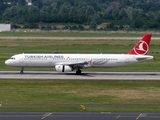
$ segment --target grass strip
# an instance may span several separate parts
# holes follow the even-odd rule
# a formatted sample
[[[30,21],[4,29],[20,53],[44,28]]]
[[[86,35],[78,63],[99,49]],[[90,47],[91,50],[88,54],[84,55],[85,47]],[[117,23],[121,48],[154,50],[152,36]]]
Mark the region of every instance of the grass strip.
[[[106,105],[114,104],[118,105],[122,104],[126,104],[130,105],[131,104],[136,105],[140,104],[147,105],[155,105],[160,104],[160,83],[158,80],[152,81],[147,81],[139,80],[141,81],[127,80],[129,81],[123,80],[88,80],[53,80],[32,80],[28,79],[24,80],[13,80],[1,79],[0,82],[0,86],[1,90],[0,95],[0,103],[4,104],[13,105],[56,105],[89,104],[108,104]]]
[[[0,107],[0,111],[27,111],[25,112],[30,111],[45,112],[81,112],[79,111],[84,112],[160,112],[160,107],[87,107],[85,111],[80,110],[79,107]]]
[[[150,106],[152,107],[145,107],[143,106],[137,107],[138,104],[149,105],[156,105],[160,104],[160,81],[145,81],[139,80],[141,81],[127,80],[129,81],[123,80],[118,81],[106,80],[108,81],[102,80],[45,80],[24,80],[0,79],[0,86],[1,90],[0,95],[0,102],[2,102],[2,106],[0,107],[0,111],[53,111],[60,112],[58,111],[65,112],[76,112],[80,111],[79,109],[79,105],[91,104],[95,105],[99,104],[114,105],[114,104],[118,105],[125,104],[131,105],[136,105],[136,107],[86,107],[86,112],[160,112],[160,107]],[[8,105],[66,105],[64,104],[70,105],[77,104],[77,107],[7,107],[3,106],[6,102]]]
[[[13,36],[20,36],[21,38],[21,36],[25,37],[23,36],[32,37],[141,37],[145,34],[148,34],[144,32],[145,33],[108,33],[110,32],[106,33],[99,33],[95,31],[96,32],[75,32],[77,33],[73,32],[52,32],[48,33],[36,32],[2,32],[1,31],[0,36],[8,36],[6,37]],[[155,34],[154,36],[156,37],[160,36],[159,34]]]

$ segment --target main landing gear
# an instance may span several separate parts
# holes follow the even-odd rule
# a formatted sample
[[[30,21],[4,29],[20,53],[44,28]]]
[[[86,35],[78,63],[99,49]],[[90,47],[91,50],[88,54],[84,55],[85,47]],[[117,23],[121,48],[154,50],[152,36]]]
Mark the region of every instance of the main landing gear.
[[[21,68],[21,69],[20,73],[23,74],[24,72],[23,73],[24,68]]]
[[[81,74],[81,70],[79,68],[76,72],[77,75],[80,75]]]

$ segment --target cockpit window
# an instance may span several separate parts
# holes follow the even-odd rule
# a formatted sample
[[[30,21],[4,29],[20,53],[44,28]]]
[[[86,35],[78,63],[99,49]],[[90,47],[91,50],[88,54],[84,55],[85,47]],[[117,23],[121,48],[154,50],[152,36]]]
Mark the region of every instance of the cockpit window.
[[[10,59],[15,60],[15,57],[11,57]]]

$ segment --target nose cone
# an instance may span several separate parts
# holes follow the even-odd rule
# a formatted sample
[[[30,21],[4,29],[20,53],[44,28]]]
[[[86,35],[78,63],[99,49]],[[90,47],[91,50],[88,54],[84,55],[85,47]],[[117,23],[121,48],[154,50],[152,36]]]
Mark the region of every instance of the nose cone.
[[[8,60],[6,60],[5,63],[7,66],[10,66],[10,61]]]

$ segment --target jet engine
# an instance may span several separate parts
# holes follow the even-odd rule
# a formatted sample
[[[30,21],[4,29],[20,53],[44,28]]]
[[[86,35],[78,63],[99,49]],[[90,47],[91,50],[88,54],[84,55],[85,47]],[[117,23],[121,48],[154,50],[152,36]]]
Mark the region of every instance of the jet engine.
[[[55,67],[56,71],[61,72],[69,72],[73,71],[73,68],[71,66],[63,65],[56,65]]]

